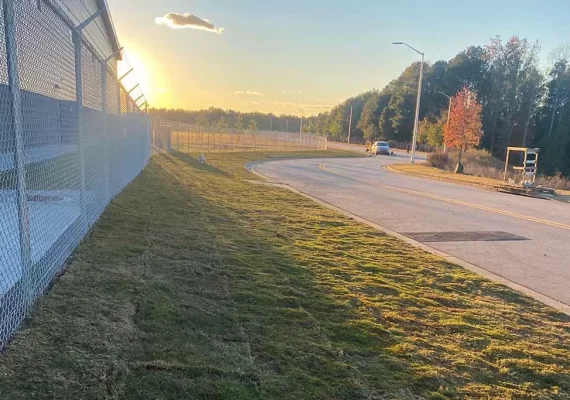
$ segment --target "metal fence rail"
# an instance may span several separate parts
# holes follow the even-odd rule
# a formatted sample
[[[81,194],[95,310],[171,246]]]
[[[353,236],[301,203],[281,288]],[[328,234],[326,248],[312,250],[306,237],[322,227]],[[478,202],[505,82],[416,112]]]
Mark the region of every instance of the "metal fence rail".
[[[0,0],[2,11],[0,15],[0,350],[19,325],[34,302],[63,267],[65,261],[111,201],[145,166],[151,155],[150,120],[140,110],[116,77],[116,54],[101,54],[82,32],[92,23],[79,24],[67,18],[61,7],[63,0]]]
[[[260,131],[228,129],[220,131],[213,128],[165,120],[158,118],[152,118],[153,146],[156,152],[168,152],[172,150],[190,153],[253,151],[267,152],[272,151],[296,151],[327,150],[327,137],[308,134],[291,133],[272,131]]]

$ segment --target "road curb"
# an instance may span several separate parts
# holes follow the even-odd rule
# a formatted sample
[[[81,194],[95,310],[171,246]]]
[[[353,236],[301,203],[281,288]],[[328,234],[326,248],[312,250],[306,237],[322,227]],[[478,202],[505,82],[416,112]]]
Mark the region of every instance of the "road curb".
[[[492,272],[422,243],[370,221],[353,213],[324,201],[285,184],[279,183],[269,178],[258,172],[255,168],[258,165],[271,161],[254,161],[246,164],[245,168],[252,173],[267,182],[271,182],[273,186],[284,188],[311,200],[318,204],[335,211],[358,222],[365,224],[377,230],[399,239],[412,246],[437,256],[449,262],[460,266],[494,282],[502,284],[534,299],[542,303],[566,314],[570,316],[570,306],[548,296]]]

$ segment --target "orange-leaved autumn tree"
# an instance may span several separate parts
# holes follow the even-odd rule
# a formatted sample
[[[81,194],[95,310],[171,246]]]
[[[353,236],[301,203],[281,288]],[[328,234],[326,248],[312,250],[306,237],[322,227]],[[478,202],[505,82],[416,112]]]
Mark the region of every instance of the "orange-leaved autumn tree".
[[[459,148],[459,157],[456,172],[463,172],[463,167],[461,163],[463,151],[475,146],[479,145],[483,134],[482,127],[481,116],[482,106],[478,101],[475,93],[465,86],[453,97],[452,102],[451,112],[449,116],[449,122],[444,130],[444,141],[447,147],[454,147]]]

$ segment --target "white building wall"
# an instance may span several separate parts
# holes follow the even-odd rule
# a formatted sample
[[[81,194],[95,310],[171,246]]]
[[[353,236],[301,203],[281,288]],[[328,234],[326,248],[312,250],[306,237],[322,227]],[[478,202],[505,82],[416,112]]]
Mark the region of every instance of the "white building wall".
[[[108,34],[102,16],[100,16],[84,29],[84,37],[96,50],[100,58],[105,58],[114,52],[111,44],[113,40]],[[68,16],[72,22],[78,24],[84,21],[92,15],[97,12],[99,8],[96,0],[53,0]],[[116,69],[116,63],[113,63],[114,69]]]

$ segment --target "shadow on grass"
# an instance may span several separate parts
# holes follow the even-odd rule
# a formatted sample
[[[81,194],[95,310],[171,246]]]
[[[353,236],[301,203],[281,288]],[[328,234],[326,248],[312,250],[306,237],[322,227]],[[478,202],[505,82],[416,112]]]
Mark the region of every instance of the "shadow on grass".
[[[364,399],[364,392],[391,391],[406,386],[407,363],[384,354],[386,348],[398,341],[384,332],[379,337],[375,329],[357,329],[349,322],[359,318],[352,305],[335,300],[320,289],[311,270],[281,246],[281,239],[271,233],[271,226],[279,223],[279,211],[259,204],[265,189],[228,179],[229,173],[213,167],[206,169],[216,175],[199,177],[193,171],[205,169],[192,158],[177,154],[156,156],[144,172],[107,209],[92,235],[92,240],[81,247],[65,274],[41,301],[37,310],[0,360],[0,398],[29,399],[32,392],[39,398],[76,399],[80,398],[161,399],[199,398],[234,399],[292,399],[311,398]],[[362,377],[358,367],[364,360],[378,371],[378,384],[372,384]],[[227,194],[233,185],[239,185],[241,197],[229,202]],[[196,181],[213,189],[195,190]]]
[[[194,157],[189,154],[173,150],[171,156],[187,164],[191,167],[197,170],[207,172],[213,173],[225,176],[231,176],[231,174],[216,167],[208,163],[208,155],[206,155],[206,162],[202,163],[199,159]]]
[[[249,184],[240,179],[248,174],[243,168],[247,155],[211,155],[213,174],[197,174],[200,166],[179,156],[155,156],[145,171],[115,200],[98,223],[90,242],[82,246],[69,270],[41,302],[36,313],[0,361],[0,398],[20,399],[37,398],[77,399],[82,398],[161,399],[200,398],[223,399],[344,399],[493,398],[550,398],[555,388],[562,393],[570,389],[567,323],[548,316],[551,310],[533,302],[507,303],[502,295],[516,301],[517,294],[360,224],[356,223],[287,191]],[[377,248],[383,249],[380,261]]]
[[[254,186],[242,181],[221,178],[195,194],[196,206],[207,213],[205,228],[215,242],[226,265],[227,283],[239,322],[248,338],[263,398],[332,398],[353,399],[379,397],[389,394],[394,398],[411,398],[415,395],[453,398],[473,396],[477,393],[493,393],[500,399],[514,394],[548,392],[556,387],[570,389],[570,378],[546,365],[561,367],[566,361],[559,357],[550,358],[544,365],[545,344],[564,334],[562,324],[569,323],[569,318],[505,287],[485,280],[457,266],[408,247],[399,241],[349,220],[286,191]],[[186,177],[171,160],[163,160],[161,176],[171,176],[182,184]],[[497,378],[497,357],[499,353],[510,359],[507,367],[515,373]],[[221,154],[211,161],[223,170],[233,171],[231,160]],[[538,339],[547,324],[553,331],[549,338]],[[383,248],[383,259],[378,261],[374,248]],[[520,391],[525,385],[530,392]]]
[[[195,320],[186,322],[213,338],[221,339],[224,345],[206,346],[212,353],[199,355],[204,360],[216,360],[210,364],[204,363],[204,371],[221,369],[241,370],[250,378],[249,383],[255,385],[259,398],[276,399],[323,398],[356,399],[365,398],[365,393],[395,392],[408,386],[409,371],[405,360],[390,356],[387,348],[399,344],[399,339],[380,325],[358,326],[361,317],[352,303],[335,299],[326,287],[319,286],[309,265],[284,247],[281,238],[276,231],[282,223],[278,205],[271,207],[273,194],[267,197],[266,189],[235,180],[230,183],[225,177],[217,181],[210,180],[208,184],[214,186],[212,197],[205,197],[189,188],[187,175],[174,160],[166,158],[155,166],[157,179],[168,177],[179,191],[181,198],[192,198],[192,209],[197,211],[190,229],[200,232],[200,259],[206,255],[219,257],[215,262],[208,262],[207,274],[218,275],[210,287],[225,290],[230,303],[211,304],[218,316],[207,310]],[[166,341],[174,354],[185,348],[190,338],[182,332],[176,333]],[[229,343],[239,343],[247,345],[240,357],[226,359],[223,348]],[[142,387],[138,378],[131,389],[139,392],[133,398],[153,392],[158,396],[153,379]],[[231,191],[230,186],[238,189],[233,198],[223,195],[224,203],[215,193],[221,188]],[[207,374],[212,381],[208,395],[220,395],[213,380],[218,374]],[[237,316],[232,325],[220,330],[220,321],[232,320],[231,315]],[[159,247],[168,249],[170,239],[157,238]],[[367,379],[359,373],[360,368],[374,373],[373,379]],[[207,290],[207,285],[194,281],[190,285]],[[236,392],[232,392],[228,399],[241,398]],[[181,329],[188,330],[186,323],[181,325]],[[251,393],[244,398],[257,398]],[[185,281],[185,277],[179,277],[177,281]],[[299,200],[293,195],[291,201]]]

